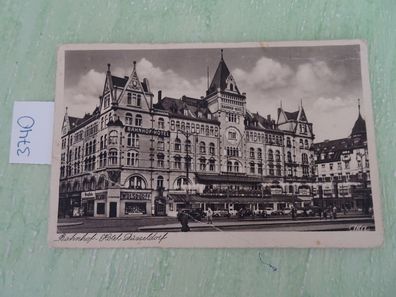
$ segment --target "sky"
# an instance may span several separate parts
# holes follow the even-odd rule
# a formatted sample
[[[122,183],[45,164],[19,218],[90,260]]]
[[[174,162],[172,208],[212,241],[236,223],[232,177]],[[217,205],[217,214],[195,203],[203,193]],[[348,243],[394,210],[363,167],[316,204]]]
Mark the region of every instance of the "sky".
[[[292,112],[297,110],[302,101],[309,122],[313,123],[315,142],[331,139],[343,138],[349,135],[358,115],[357,103],[359,98],[363,101],[359,45],[338,46],[271,47],[243,48],[224,48],[224,59],[235,80],[240,92],[246,92],[248,110],[265,116],[269,114],[275,119],[281,101],[284,110]],[[220,48],[214,49],[195,49],[128,50],[67,51],[65,55],[65,101],[70,116],[81,116],[93,110],[99,103],[98,97],[102,94],[107,67],[107,63],[111,63],[111,74],[118,76],[129,76],[132,70],[133,60],[137,62],[136,68],[139,79],[148,78],[156,103],[158,90],[162,90],[162,96],[179,98],[185,95],[197,98],[205,95],[208,80],[207,71],[209,66],[209,80],[211,80],[220,60]],[[365,117],[363,105],[360,112]]]

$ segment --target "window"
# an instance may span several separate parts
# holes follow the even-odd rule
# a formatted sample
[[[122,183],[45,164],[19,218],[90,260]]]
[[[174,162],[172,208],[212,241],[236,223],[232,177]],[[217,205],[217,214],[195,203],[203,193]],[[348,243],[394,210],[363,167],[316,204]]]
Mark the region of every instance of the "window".
[[[200,151],[201,154],[205,154],[206,153],[206,149],[205,142],[200,142],[200,143],[199,147]]]
[[[136,106],[140,107],[141,105],[141,94],[139,94],[137,95]]]
[[[290,164],[292,161],[292,156],[290,151],[288,152],[287,153],[287,160]]]
[[[139,146],[139,134],[135,133],[128,133],[127,138],[127,145],[133,147],[138,148]]]
[[[181,188],[182,190],[182,185],[186,186],[188,183],[186,178],[182,177],[181,177],[177,179],[176,182],[176,189],[180,190]]]
[[[235,161],[234,164],[234,170],[235,172],[239,172],[239,165],[238,161]]]
[[[109,152],[109,165],[117,165],[118,161],[118,151],[114,149],[111,149]]]
[[[232,172],[232,163],[233,162],[229,161],[227,163],[227,172]]]
[[[215,160],[214,159],[210,159],[209,162],[209,171],[215,171]]]
[[[200,165],[200,170],[203,171],[207,170],[206,169],[206,159],[204,158],[200,158],[199,163],[200,161],[199,167]]]
[[[135,126],[141,126],[142,124],[142,116],[139,114],[137,114],[135,118]]]
[[[185,148],[186,152],[191,152],[191,141],[190,140],[186,140],[185,144]]]
[[[300,139],[299,143],[300,141],[300,148],[304,148],[303,139]]]
[[[258,174],[262,175],[263,173],[263,164],[262,163],[258,163]]]
[[[342,163],[340,162],[337,163],[338,170],[342,170]]]
[[[214,143],[210,143],[209,146],[209,153],[212,155],[216,154],[215,153],[215,144]]]
[[[277,166],[276,170],[276,174],[277,176],[281,176],[282,175],[281,172],[281,167],[279,166]]]
[[[118,138],[118,132],[114,130],[110,132],[109,137],[109,144],[117,144],[118,140],[117,142]],[[86,154],[88,154],[87,151]]]
[[[255,163],[254,162],[250,162],[250,173],[254,174],[255,172]]]
[[[309,149],[309,144],[307,138],[305,141],[305,148],[308,149]]]
[[[146,188],[146,184],[143,178],[139,176],[133,176],[129,178],[129,188],[134,189],[144,189]]]
[[[133,117],[131,113],[126,113],[126,120],[125,118],[126,125],[133,125]]]
[[[350,161],[344,161],[345,165],[345,169],[350,169]]]
[[[273,166],[270,166],[269,169],[269,174],[270,176],[274,176],[274,170]]]
[[[237,139],[237,133],[234,131],[229,131],[228,134],[228,139],[234,140]]]
[[[127,152],[127,165],[129,166],[133,166],[137,167],[138,165],[138,154],[137,152],[133,152],[129,151],[131,152]]]
[[[329,163],[329,169],[332,170],[333,170],[333,163]]]
[[[161,151],[165,149],[165,147],[164,143],[163,138],[159,138],[158,142],[157,143],[157,149]]]
[[[258,159],[262,159],[262,150],[263,149],[259,148],[257,150],[257,157]]]
[[[302,157],[302,164],[303,164],[307,165],[308,163],[308,155],[305,153],[303,153],[301,157]]]
[[[127,94],[127,103],[128,105],[132,105],[132,95],[129,91]]]
[[[281,160],[280,155],[280,151],[278,150],[276,150],[275,155],[275,160],[276,162],[280,162]]]
[[[157,164],[159,168],[164,168],[164,154],[160,153],[162,154],[158,154],[157,157],[158,162]]]
[[[176,130],[180,130],[180,121],[176,121]]]
[[[251,147],[250,150],[250,158],[253,159],[255,158],[255,155],[254,148]]]
[[[163,118],[159,118],[158,121],[158,128],[160,129],[164,129],[164,119]]]
[[[175,122],[173,119],[171,122],[171,130],[173,131],[175,128]]]
[[[178,155],[177,155],[174,157],[175,161],[174,165],[175,169],[181,169],[181,157]]]
[[[97,203],[97,208],[96,213],[99,215],[104,215],[105,213],[105,203]]]
[[[271,161],[271,163],[274,159],[273,152],[270,148],[270,150],[268,150],[268,161]]]
[[[161,189],[164,188],[164,178],[162,176],[158,176],[157,179],[157,189]]]
[[[181,140],[178,138],[176,138],[175,141],[175,145],[174,147],[175,151],[181,151]]]
[[[286,138],[287,144],[286,143],[287,147],[291,147],[291,141],[290,137],[288,137]]]

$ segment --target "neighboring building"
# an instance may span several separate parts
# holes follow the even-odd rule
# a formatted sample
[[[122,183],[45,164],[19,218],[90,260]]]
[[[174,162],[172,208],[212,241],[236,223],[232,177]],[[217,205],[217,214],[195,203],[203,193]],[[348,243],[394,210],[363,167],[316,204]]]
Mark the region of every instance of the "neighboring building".
[[[327,207],[336,206],[341,209],[360,209],[366,212],[372,205],[372,200],[370,179],[369,156],[367,146],[366,124],[360,113],[360,101],[358,107],[358,117],[354,125],[349,137],[335,140],[327,140],[323,142],[314,144],[316,160],[317,174],[317,184],[315,187],[315,193],[314,204],[323,207]]]
[[[292,204],[301,205],[313,203],[312,184],[315,179],[315,165],[313,147],[313,126],[308,121],[302,104],[296,112],[285,112],[281,106],[278,110],[277,120],[246,111],[246,94],[240,91],[223,58],[222,53],[218,67],[205,96],[198,99],[184,96],[179,99],[164,97],[158,91],[158,102],[154,104],[148,80],[139,81],[135,62],[131,75],[123,78],[112,76],[109,64],[102,93],[97,109],[81,118],[75,118],[65,113],[61,141],[62,149],[60,175],[59,216],[78,215],[82,208],[84,215],[113,217],[137,214],[158,215],[175,215],[178,208],[191,207],[237,210],[241,208],[260,209],[271,206],[275,209],[288,207]]]

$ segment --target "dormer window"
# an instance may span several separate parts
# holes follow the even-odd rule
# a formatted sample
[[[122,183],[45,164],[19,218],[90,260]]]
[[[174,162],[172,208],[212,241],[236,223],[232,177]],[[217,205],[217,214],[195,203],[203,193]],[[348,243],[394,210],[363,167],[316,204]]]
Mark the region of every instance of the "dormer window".
[[[198,112],[198,117],[201,118],[202,118],[203,115],[202,112]]]
[[[234,91],[234,87],[232,83],[230,85],[230,90],[233,91]]]
[[[186,109],[184,109],[183,114],[184,112],[184,116],[188,116],[188,110]]]

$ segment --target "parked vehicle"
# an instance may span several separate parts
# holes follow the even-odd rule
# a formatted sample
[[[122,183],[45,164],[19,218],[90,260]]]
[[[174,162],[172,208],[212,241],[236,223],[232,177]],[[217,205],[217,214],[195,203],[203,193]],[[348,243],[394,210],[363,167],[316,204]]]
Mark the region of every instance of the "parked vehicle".
[[[287,208],[283,209],[283,214],[286,215],[291,215],[291,210],[292,212],[291,208]]]
[[[263,212],[264,213],[266,214],[264,215],[270,216],[274,214],[274,209],[269,207],[268,207],[264,209]]]
[[[284,215],[284,211],[282,210],[276,210],[272,212],[272,215],[279,216],[283,216]]]
[[[263,210],[257,209],[253,211],[254,215],[261,215],[263,212]]]
[[[225,209],[218,209],[220,210],[215,210],[213,213],[213,217],[229,217],[230,215],[229,211]]]
[[[231,216],[235,216],[239,213],[238,212],[237,210],[230,210],[228,211],[230,215]]]
[[[202,210],[203,209],[197,208],[193,209],[179,209],[177,217],[180,222],[183,214],[187,214],[190,221],[191,220],[196,220],[201,221],[204,216],[205,216]]]
[[[252,216],[253,214],[253,212],[249,209],[243,209],[245,208],[241,209],[238,211],[238,215],[240,218],[245,217]]]

